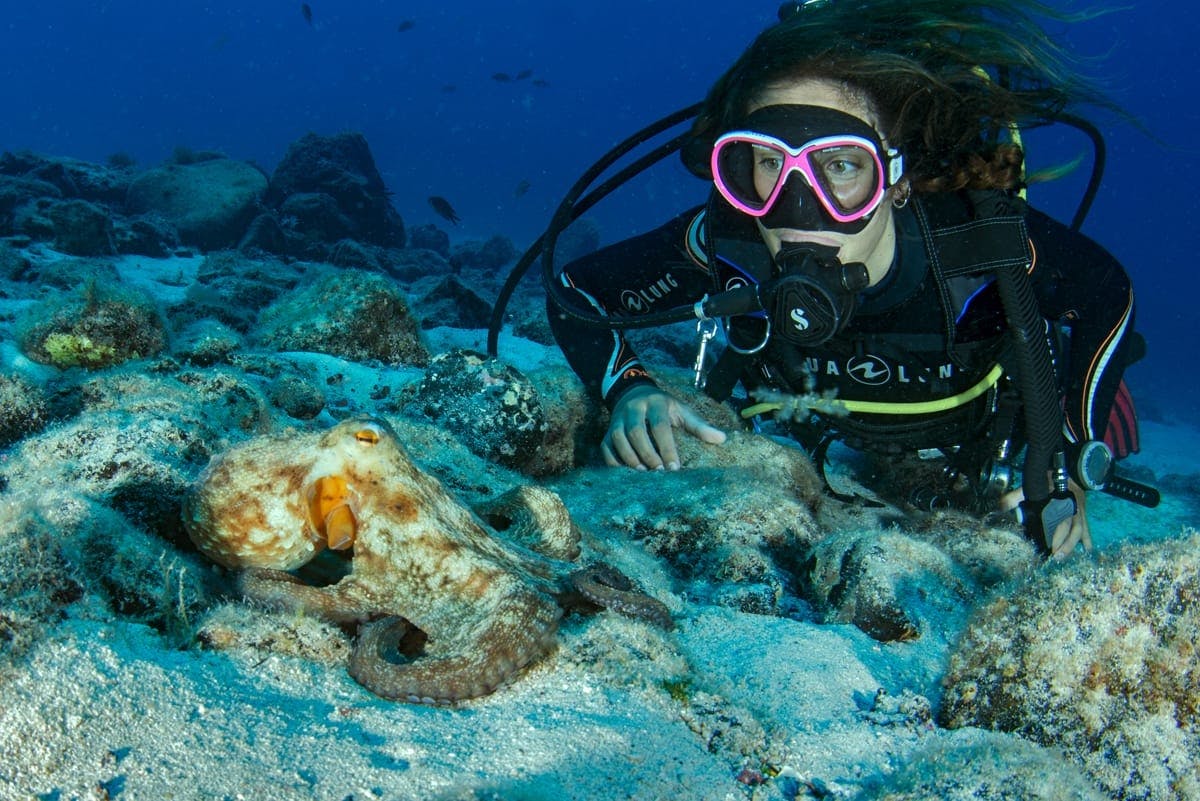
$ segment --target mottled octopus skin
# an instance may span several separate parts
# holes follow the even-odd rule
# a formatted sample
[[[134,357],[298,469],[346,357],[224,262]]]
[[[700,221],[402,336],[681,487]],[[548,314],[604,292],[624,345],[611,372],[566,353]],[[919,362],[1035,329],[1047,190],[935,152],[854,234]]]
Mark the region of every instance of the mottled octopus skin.
[[[390,426],[378,418],[345,421],[325,433],[255,440],[216,459],[185,502],[185,523],[200,551],[227,567],[245,568],[240,584],[247,598],[279,608],[306,611],[337,622],[363,622],[350,659],[349,672],[363,686],[386,699],[446,705],[492,693],[553,648],[562,606],[573,590],[594,603],[669,627],[671,618],[664,605],[634,590],[626,577],[608,566],[581,570],[563,559],[578,555],[578,533],[557,496],[541,488],[519,488],[480,510],[486,519],[509,525],[524,544],[505,543],[476,516],[409,460]],[[327,545],[318,518],[327,513],[354,521],[351,573],[330,587],[310,587],[289,573]],[[413,626],[427,638],[419,654],[405,658],[397,652],[397,642]],[[332,499],[323,504],[311,487],[336,486]]]

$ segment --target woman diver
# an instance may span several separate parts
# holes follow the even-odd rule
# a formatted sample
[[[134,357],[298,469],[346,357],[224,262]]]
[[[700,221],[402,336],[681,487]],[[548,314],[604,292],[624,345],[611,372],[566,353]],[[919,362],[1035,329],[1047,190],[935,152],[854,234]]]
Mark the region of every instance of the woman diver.
[[[1137,423],[1121,374],[1135,351],[1132,284],[1119,263],[1097,243],[1023,203],[1023,153],[1011,131],[1058,121],[1079,104],[1108,105],[1088,83],[1070,71],[1067,56],[1036,19],[1071,19],[1031,0],[812,0],[784,4],[779,23],[764,31],[711,89],[681,150],[685,166],[714,185],[709,201],[651,232],[606,248],[566,266],[549,305],[551,328],[570,365],[612,410],[601,449],[608,465],[654,470],[680,467],[675,428],[714,444],[726,436],[654,382],[621,332],[623,320],[691,304],[701,325],[723,323],[726,348],[705,379],[708,393],[724,401],[740,381],[751,397],[837,397],[791,422],[791,432],[822,460],[829,440],[899,459],[916,452],[945,454],[949,488],[980,510],[984,504],[1017,510],[1029,538],[1047,555],[1065,556],[1080,542],[1091,547],[1083,491],[1103,486],[1113,460],[1137,449]],[[1005,473],[1017,453],[1024,456],[1020,486]],[[599,314],[611,321],[607,329],[594,325]]]

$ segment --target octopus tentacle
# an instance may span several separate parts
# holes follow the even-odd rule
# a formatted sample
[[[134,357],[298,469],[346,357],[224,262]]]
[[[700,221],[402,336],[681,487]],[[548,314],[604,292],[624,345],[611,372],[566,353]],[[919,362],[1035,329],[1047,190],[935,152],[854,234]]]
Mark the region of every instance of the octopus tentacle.
[[[674,627],[669,609],[661,602],[636,588],[630,579],[614,567],[604,564],[595,564],[571,574],[570,579],[573,586],[587,600],[599,606],[610,609],[628,617],[643,619],[668,630]]]
[[[533,485],[522,485],[511,489],[496,498],[474,505],[475,512],[494,529],[536,552],[549,557],[565,561],[573,561],[579,557],[581,534],[559,496],[551,490]]]
[[[239,586],[244,596],[272,608],[288,610],[301,610],[315,614],[334,622],[346,622],[355,621],[365,617],[368,611],[346,598],[339,585],[328,587],[314,587],[306,584],[291,574],[278,570],[262,568],[253,568],[245,571],[239,576]]]
[[[401,618],[390,617],[362,625],[350,658],[349,671],[352,677],[370,691],[387,699],[434,705],[448,705],[490,694],[512,680],[532,663],[553,649],[560,611],[549,599],[538,596],[536,604],[531,605],[531,596],[519,593],[483,617],[464,635],[440,641],[432,634],[424,654],[411,657],[398,653],[397,643],[408,631],[409,623]],[[389,655],[403,660],[389,659]]]

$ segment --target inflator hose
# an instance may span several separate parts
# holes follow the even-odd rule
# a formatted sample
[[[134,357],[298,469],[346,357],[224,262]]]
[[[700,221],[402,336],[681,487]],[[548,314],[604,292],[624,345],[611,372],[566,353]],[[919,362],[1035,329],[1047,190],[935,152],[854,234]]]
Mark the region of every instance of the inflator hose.
[[[1024,269],[1017,265],[1008,265],[997,271],[997,286],[1013,339],[1017,372],[1024,409],[1027,447],[1023,470],[1024,508],[1041,509],[1052,495],[1048,476],[1054,464],[1055,455],[1061,451],[1062,433],[1062,413],[1045,323],[1039,312],[1030,281]],[[1049,554],[1048,532],[1042,531],[1042,521],[1026,519],[1025,533],[1044,556]]]

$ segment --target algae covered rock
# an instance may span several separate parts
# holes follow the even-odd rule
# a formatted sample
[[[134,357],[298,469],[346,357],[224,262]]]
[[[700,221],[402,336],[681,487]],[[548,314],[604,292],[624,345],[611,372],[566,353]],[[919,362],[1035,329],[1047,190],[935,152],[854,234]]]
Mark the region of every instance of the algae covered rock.
[[[34,361],[64,369],[74,367],[99,369],[158,354],[166,344],[166,333],[152,299],[140,291],[97,281],[86,284],[79,292],[52,298],[34,306],[26,312],[19,325],[21,350]]]
[[[955,732],[917,751],[906,764],[887,777],[877,781],[855,797],[855,801],[991,801],[1103,801],[1107,798],[1081,770],[1055,750],[1040,747],[1014,736],[982,731],[965,730]]]
[[[548,423],[535,387],[520,371],[495,359],[471,351],[455,350],[435,356],[417,388],[413,401],[414,407],[427,417],[449,430],[476,454],[514,468],[521,466],[541,444],[548,429]]]
[[[46,424],[48,417],[46,398],[43,391],[18,375],[0,374],[0,449],[39,429]]]
[[[979,726],[1013,732],[1045,745],[1063,748],[1114,798],[1159,801],[1200,798],[1200,620],[1200,536],[1193,532],[1181,540],[1128,546],[1095,562],[1079,559],[1012,589],[978,610],[950,662],[940,720],[948,727]]]
[[[352,270],[326,273],[311,283],[288,294],[262,312],[259,323],[258,342],[262,346],[281,351],[309,351],[329,354],[356,361],[378,361],[386,364],[423,365],[428,362],[428,352],[418,333],[418,321],[411,313],[406,299],[392,282],[380,275]]]
[[[130,184],[126,201],[128,208],[135,213],[157,213],[173,223],[183,243],[209,250],[235,246],[241,238],[246,228],[257,212],[259,203],[267,188],[267,179],[257,168],[245,162],[224,158],[214,158],[187,164],[171,164],[142,173]]]

